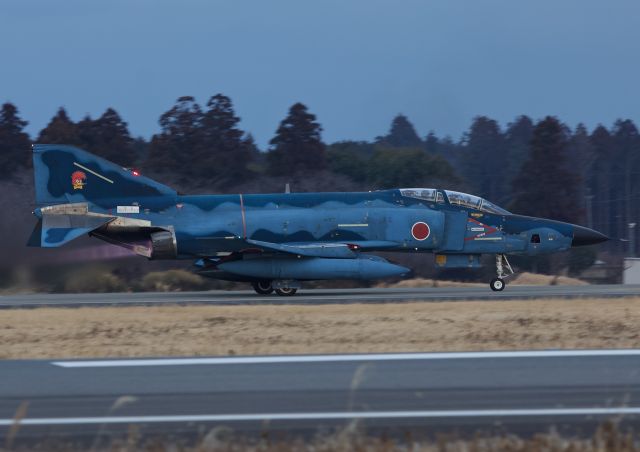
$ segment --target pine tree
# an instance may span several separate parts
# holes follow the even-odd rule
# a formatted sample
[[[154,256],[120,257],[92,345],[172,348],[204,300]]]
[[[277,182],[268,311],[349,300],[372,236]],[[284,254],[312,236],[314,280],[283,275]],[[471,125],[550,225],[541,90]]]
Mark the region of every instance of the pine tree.
[[[202,121],[202,112],[200,107],[192,96],[184,96],[179,98],[174,106],[160,117],[161,134],[153,135],[149,148],[148,156],[144,167],[153,171],[164,173],[170,172],[184,181],[189,180],[195,183],[200,182],[192,179],[199,162],[193,160],[201,143]]]
[[[130,135],[127,124],[113,108],[109,108],[98,118],[94,120],[88,115],[76,124],[68,116],[65,109],[61,107],[45,128],[39,133],[38,142],[45,144],[63,144],[74,145],[125,167],[130,167],[134,165],[137,156],[133,145],[134,141]]]
[[[257,155],[260,154],[260,150],[254,139],[253,135],[250,133],[246,133],[243,137],[242,141],[245,146],[250,152],[252,156],[251,158],[252,160],[256,159]]]
[[[590,145],[593,151],[594,157],[594,162],[590,169],[589,174],[590,199],[590,203],[593,219],[593,226],[596,230],[600,231],[609,236],[616,236],[617,232],[613,226],[615,223],[615,218],[612,213],[611,204],[611,200],[617,197],[613,192],[612,183],[616,181],[612,174],[612,161],[611,157],[613,144],[611,135],[605,126],[600,125],[594,129],[589,138]]]
[[[513,181],[514,201],[510,208],[514,213],[554,219],[575,223],[581,217],[582,205],[578,198],[579,176],[568,168],[567,150],[568,140],[566,129],[555,117],[548,117],[536,124],[534,128],[528,160],[523,165],[519,174]]]
[[[455,168],[459,171],[462,166],[461,162],[464,158],[463,153],[464,153],[464,149],[462,144],[453,140],[450,136],[445,136],[445,137],[438,139],[438,154],[440,155]]]
[[[521,115],[513,122],[508,124],[504,136],[504,148],[505,154],[503,158],[503,162],[506,166],[505,170],[507,181],[507,187],[511,186],[514,179],[520,172],[522,165],[527,159],[534,126],[532,121],[527,115]],[[508,194],[504,199],[507,203],[511,200]]]
[[[99,146],[96,150],[98,154],[110,160],[117,162],[123,166],[130,167],[135,163],[135,154],[132,147],[133,140],[128,129],[127,124],[114,109],[108,108],[95,122]]]
[[[589,212],[589,205],[587,204],[589,193],[588,185],[592,166],[595,160],[595,156],[593,148],[590,142],[588,131],[584,125],[579,123],[569,140],[567,151],[567,168],[574,171],[578,175],[579,181],[579,185],[577,189],[578,198],[582,206],[584,206],[584,218],[580,218],[580,222],[585,222],[592,223],[591,212]]]
[[[497,122],[485,116],[475,117],[466,139],[466,145],[463,153],[464,157],[461,163],[461,169],[467,180],[471,182],[475,193],[497,203],[502,203],[509,191],[508,182],[506,177],[505,150],[504,138]]]
[[[23,171],[30,165],[31,159],[31,144],[29,136],[23,131],[27,123],[19,117],[17,108],[12,103],[4,103],[0,110],[0,178],[5,179],[13,177],[17,171]]]
[[[268,157],[269,172],[273,175],[291,175],[297,172],[310,172],[324,169],[326,165],[325,146],[321,139],[322,128],[316,120],[316,116],[308,112],[307,107],[301,103],[296,103],[290,108],[288,116],[281,122],[275,136],[270,142],[271,147]]]
[[[435,154],[440,152],[440,142],[436,135],[434,131],[430,131],[426,137],[424,142],[425,150],[431,154]]]
[[[114,109],[108,108],[100,117],[94,120],[87,116],[77,124],[77,132],[83,147],[89,151],[106,159],[125,167],[132,167],[136,161],[136,154],[133,145],[133,140],[129,132],[127,124]]]
[[[407,117],[399,113],[392,121],[389,133],[385,136],[376,138],[377,143],[387,147],[419,147],[423,144],[414,127]]]
[[[249,176],[250,172],[248,167],[254,159],[255,153],[255,144],[251,137],[244,138],[244,132],[237,127],[241,119],[236,116],[230,98],[221,94],[217,94],[211,98],[207,104],[208,110],[203,114],[202,121],[201,142],[198,147],[197,154],[198,168],[197,173],[199,177],[209,177],[215,186],[225,186],[238,181]]]
[[[41,130],[37,139],[37,142],[43,144],[65,144],[81,146],[83,145],[78,133],[77,126],[68,116],[66,110],[61,106],[58,111],[45,128]]]

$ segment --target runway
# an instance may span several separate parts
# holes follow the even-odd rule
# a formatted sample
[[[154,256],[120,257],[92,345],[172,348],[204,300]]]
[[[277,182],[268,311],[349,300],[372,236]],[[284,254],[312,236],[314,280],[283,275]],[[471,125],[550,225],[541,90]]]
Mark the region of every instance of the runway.
[[[596,285],[574,286],[514,286],[509,286],[502,292],[492,292],[488,287],[436,288],[379,288],[357,289],[302,289],[295,297],[260,296],[251,291],[227,291],[148,293],[71,294],[43,294],[0,296],[0,308],[12,308],[50,306],[69,307],[94,306],[140,305],[144,306],[170,304],[179,304],[236,305],[251,304],[294,305],[315,304],[378,303],[415,301],[434,302],[474,300],[524,300],[550,298],[615,298],[640,296],[640,285]]]
[[[640,419],[640,350],[579,350],[575,351],[489,352],[353,355],[327,355],[48,361],[0,361],[0,435],[6,435],[22,405],[23,415],[20,421],[20,438],[27,440],[44,436],[91,437],[123,433],[132,425],[137,425],[143,435],[195,436],[221,425],[249,434],[260,432],[313,432],[344,427],[356,419],[369,432],[416,435],[455,431],[470,434],[476,431],[528,433],[547,430],[551,425],[561,432],[591,434],[595,425],[612,417],[636,428]]]

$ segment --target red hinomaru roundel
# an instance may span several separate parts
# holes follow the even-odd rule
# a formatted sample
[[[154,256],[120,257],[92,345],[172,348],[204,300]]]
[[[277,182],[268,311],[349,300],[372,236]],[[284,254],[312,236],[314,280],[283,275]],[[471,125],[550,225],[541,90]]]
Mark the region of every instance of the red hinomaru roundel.
[[[426,240],[430,234],[430,229],[427,223],[423,222],[416,222],[412,227],[411,232],[414,239],[420,241]]]
[[[81,171],[75,171],[71,176],[72,183],[73,187],[74,190],[83,189],[87,177],[85,173]]]

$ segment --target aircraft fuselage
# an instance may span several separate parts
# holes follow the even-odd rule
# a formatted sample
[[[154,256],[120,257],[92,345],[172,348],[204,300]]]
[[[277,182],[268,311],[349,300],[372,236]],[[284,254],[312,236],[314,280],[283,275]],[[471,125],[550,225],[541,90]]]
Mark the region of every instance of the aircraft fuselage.
[[[479,197],[454,191],[424,188],[410,188],[363,192],[247,194],[225,195],[178,195],[173,189],[74,147],[61,145],[34,145],[35,186],[38,222],[29,242],[31,246],[58,247],[86,233],[152,259],[195,259],[201,275],[217,278],[249,281],[259,285],[255,291],[288,290],[299,280],[354,278],[367,279],[406,275],[410,270],[368,253],[379,251],[427,252],[435,254],[436,266],[442,268],[472,268],[480,266],[481,254],[495,254],[498,277],[490,285],[495,291],[504,288],[502,280],[512,271],[505,256],[514,254],[533,255],[552,253],[607,240],[605,236],[588,228],[552,220],[515,215]]]

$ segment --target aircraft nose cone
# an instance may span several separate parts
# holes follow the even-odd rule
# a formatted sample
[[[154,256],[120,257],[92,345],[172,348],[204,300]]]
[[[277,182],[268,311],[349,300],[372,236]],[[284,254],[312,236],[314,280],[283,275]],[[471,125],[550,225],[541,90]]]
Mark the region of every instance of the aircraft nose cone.
[[[580,246],[591,245],[604,242],[610,239],[601,233],[591,229],[585,227],[574,225],[574,230],[573,235],[572,246]]]

